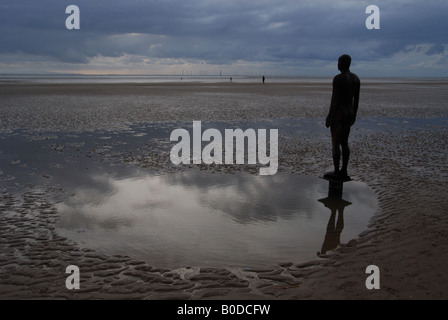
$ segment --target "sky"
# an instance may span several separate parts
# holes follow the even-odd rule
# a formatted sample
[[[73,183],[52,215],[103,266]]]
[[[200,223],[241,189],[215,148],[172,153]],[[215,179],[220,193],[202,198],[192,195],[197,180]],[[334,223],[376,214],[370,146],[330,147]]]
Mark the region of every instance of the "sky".
[[[97,0],[0,0],[0,74],[25,73],[137,74],[186,75],[255,75],[288,76],[328,76],[337,73],[337,59],[342,54],[350,54],[352,58],[352,71],[362,76],[419,77],[448,77],[448,0],[392,0],[375,1],[349,0],[345,1],[325,0]],[[80,29],[66,29],[66,20],[71,15],[65,11],[68,5],[77,5],[80,11]],[[376,5],[379,9],[379,29],[368,30],[365,24],[371,13],[365,13],[368,5]]]

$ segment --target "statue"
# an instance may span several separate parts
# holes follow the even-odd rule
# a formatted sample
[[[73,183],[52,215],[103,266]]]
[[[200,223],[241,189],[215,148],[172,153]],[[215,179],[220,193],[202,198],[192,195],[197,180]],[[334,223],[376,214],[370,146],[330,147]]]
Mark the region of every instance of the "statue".
[[[360,82],[358,76],[350,71],[351,59],[349,55],[345,54],[339,57],[338,64],[338,68],[341,73],[333,78],[333,88],[330,109],[326,121],[326,127],[331,129],[332,151],[334,171],[323,175],[326,178],[345,181],[349,181],[350,177],[348,176],[347,169],[350,153],[348,142],[351,127],[355,122],[359,104]],[[341,150],[342,148],[342,166],[340,169]]]

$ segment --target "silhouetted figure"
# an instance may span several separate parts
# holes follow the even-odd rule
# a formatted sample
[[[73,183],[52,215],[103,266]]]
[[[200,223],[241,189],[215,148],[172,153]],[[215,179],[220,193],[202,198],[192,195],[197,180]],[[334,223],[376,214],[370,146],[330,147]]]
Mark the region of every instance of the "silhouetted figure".
[[[322,203],[331,210],[331,215],[329,221],[327,225],[326,233],[322,247],[320,252],[316,252],[318,256],[325,254],[328,251],[335,249],[340,243],[340,236],[342,231],[344,227],[344,218],[343,216],[345,207],[351,204],[351,203],[347,201],[340,198],[330,197],[326,197],[328,198],[317,200]],[[336,218],[336,212],[337,214],[337,221]]]
[[[263,74],[262,78],[262,82],[264,85],[265,81],[265,76]]]
[[[349,70],[351,62],[351,57],[345,54],[339,57],[338,64],[338,68],[341,73],[333,78],[333,88],[330,109],[326,121],[326,128],[330,127],[332,140],[332,152],[334,168],[334,172],[325,174],[328,177],[332,177],[344,180],[348,179],[347,169],[350,153],[348,142],[351,127],[355,122],[359,104],[360,82],[359,77]],[[342,150],[342,166],[340,169],[341,148]]]
[[[232,82],[232,77],[230,77],[230,82]]]

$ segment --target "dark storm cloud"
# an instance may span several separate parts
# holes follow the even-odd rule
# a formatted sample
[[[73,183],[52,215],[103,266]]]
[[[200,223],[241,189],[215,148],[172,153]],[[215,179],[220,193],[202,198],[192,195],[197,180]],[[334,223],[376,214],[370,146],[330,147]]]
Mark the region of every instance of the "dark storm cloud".
[[[225,64],[240,60],[266,62],[276,62],[306,65],[309,60],[333,61],[341,52],[349,52],[360,60],[371,60],[391,56],[413,44],[426,43],[433,45],[425,54],[444,53],[444,44],[448,43],[446,35],[448,6],[442,1],[398,1],[378,2],[381,12],[381,30],[367,30],[364,23],[368,15],[364,10],[370,2],[356,1],[236,1],[232,0],[218,1],[189,0],[177,1],[115,1],[33,1],[25,0],[0,2],[1,39],[0,53],[17,53],[46,56],[62,62],[87,63],[88,59],[96,56],[117,57],[124,55],[139,55],[151,58],[167,58],[200,60],[216,64]],[[81,29],[68,31],[65,27],[65,7],[71,4],[79,5],[81,13]]]

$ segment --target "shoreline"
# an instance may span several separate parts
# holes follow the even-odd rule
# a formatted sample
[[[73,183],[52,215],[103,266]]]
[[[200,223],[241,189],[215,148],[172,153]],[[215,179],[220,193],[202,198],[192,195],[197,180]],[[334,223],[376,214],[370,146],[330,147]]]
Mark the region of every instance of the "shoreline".
[[[448,243],[446,234],[448,203],[445,193],[448,179],[447,148],[448,128],[441,127],[434,131],[422,128],[370,133],[351,143],[353,152],[349,169],[353,176],[368,184],[378,195],[379,207],[367,229],[356,238],[343,245],[327,256],[302,264],[285,263],[274,268],[247,270],[228,268],[181,268],[177,270],[165,270],[154,268],[143,261],[138,261],[122,256],[110,257],[77,247],[56,234],[53,227],[58,215],[42,190],[30,187],[20,200],[3,191],[2,214],[6,219],[0,226],[1,234],[16,233],[1,243],[0,270],[4,271],[0,278],[0,299],[31,299],[38,298],[79,299],[297,299],[448,299],[448,279],[444,272],[448,259]],[[208,93],[202,99],[194,100],[184,113],[176,105],[183,100],[170,100],[164,114],[138,107],[135,101],[130,107],[143,111],[144,121],[157,118],[161,121],[172,119],[171,115],[180,115],[180,119],[186,121],[196,116],[205,120],[217,120],[275,118],[287,114],[295,118],[320,117],[326,112],[325,106],[315,107],[328,100],[327,85],[315,87],[312,91],[281,86],[282,90],[265,91],[262,98],[253,98],[259,94],[259,90],[251,90],[258,85],[237,92],[232,91],[241,101],[234,100],[232,93],[225,102],[232,108],[217,114],[204,107],[204,102],[217,101],[224,97],[222,91],[199,89],[200,94]],[[328,149],[329,141],[315,142],[305,139],[289,139],[279,151],[284,171],[293,174],[321,174],[330,164]],[[439,105],[436,109],[420,106],[421,98],[410,108],[397,107],[392,101],[389,107],[374,106],[376,94],[380,93],[380,101],[388,101],[390,94],[397,94],[392,87],[385,91],[381,88],[367,89],[362,117],[368,118],[370,114],[404,117],[447,117],[448,107],[430,99],[428,105]],[[31,110],[29,104],[16,111],[3,104],[8,110],[6,116],[14,115],[15,121],[2,121],[2,130],[23,126],[39,132],[58,127],[54,122],[63,115],[78,119],[69,109],[75,105],[75,101],[71,101],[52,121],[43,121],[48,112],[40,107],[42,118],[28,117],[22,110]],[[71,293],[60,285],[65,281],[64,266],[77,260],[88,275],[81,290]],[[91,125],[119,126],[128,121],[135,122],[128,114],[123,118],[110,117],[86,124],[80,121],[73,126],[83,131]],[[381,290],[367,290],[365,268],[371,264],[377,265],[381,273]],[[425,95],[427,91],[446,98],[443,88],[407,88],[405,94],[413,92],[408,101]],[[150,166],[159,166],[163,156],[147,150],[142,153],[155,161]],[[61,93],[53,88],[41,102],[45,103]],[[109,117],[121,108],[117,106],[100,110]],[[298,110],[296,103],[310,101],[311,105]],[[287,104],[285,108],[271,110],[275,102]],[[157,92],[154,96],[172,96],[168,89],[165,93]],[[22,97],[23,92],[10,92],[6,95]],[[137,166],[149,165],[143,160],[131,163]],[[320,92],[325,94],[316,100],[309,100]],[[21,252],[22,260],[16,260],[16,252]],[[177,91],[174,95],[184,99],[182,92]],[[198,108],[194,102],[199,102],[203,108]],[[191,86],[195,90],[203,84]],[[24,118],[16,117],[21,111]]]

